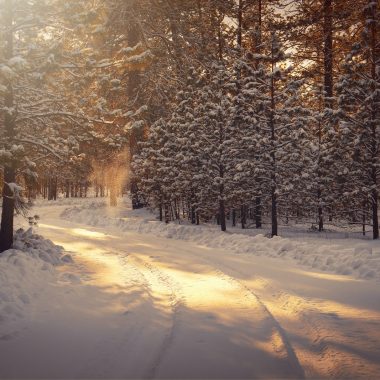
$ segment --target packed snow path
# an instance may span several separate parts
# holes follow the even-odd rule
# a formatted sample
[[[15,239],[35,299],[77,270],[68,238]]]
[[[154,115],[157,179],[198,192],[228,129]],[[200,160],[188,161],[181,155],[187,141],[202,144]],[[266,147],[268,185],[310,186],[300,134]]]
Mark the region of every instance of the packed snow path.
[[[60,269],[67,278],[67,270],[72,272],[72,285],[59,284],[41,295],[34,314],[21,330],[0,342],[1,365],[0,377],[77,378],[279,378],[330,377],[373,378],[380,370],[380,293],[376,282],[360,281],[349,277],[314,273],[277,259],[232,254],[223,250],[197,246],[189,242],[179,241],[131,232],[123,233],[115,229],[97,228],[62,220],[59,216],[64,206],[40,209],[42,219],[38,232],[73,253],[75,264]],[[81,278],[82,284],[74,284],[77,277]]]

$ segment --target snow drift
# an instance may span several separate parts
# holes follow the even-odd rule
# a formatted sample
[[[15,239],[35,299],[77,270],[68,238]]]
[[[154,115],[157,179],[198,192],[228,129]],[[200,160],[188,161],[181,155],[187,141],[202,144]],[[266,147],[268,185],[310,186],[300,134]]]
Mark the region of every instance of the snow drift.
[[[39,297],[49,283],[56,282],[57,276],[54,267],[72,261],[71,256],[65,253],[62,247],[56,245],[50,241],[34,233],[31,227],[27,230],[19,229],[15,234],[13,248],[5,251],[0,256],[0,322],[11,322],[20,318],[24,317],[26,313],[31,313],[30,309],[34,299]],[[4,323],[0,323],[0,339],[6,339],[2,334],[5,327]]]

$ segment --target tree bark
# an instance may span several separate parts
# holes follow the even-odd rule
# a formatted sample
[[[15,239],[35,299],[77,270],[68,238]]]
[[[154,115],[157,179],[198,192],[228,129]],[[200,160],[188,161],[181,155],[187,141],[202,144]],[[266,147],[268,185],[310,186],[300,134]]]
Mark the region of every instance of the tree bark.
[[[4,181],[2,193],[2,208],[0,232],[0,252],[10,249],[13,243],[13,227],[15,204],[14,195],[7,183],[15,183],[16,177],[15,161],[10,162],[5,164],[4,171]],[[11,0],[5,0],[4,5],[5,27],[6,31],[5,36],[6,47],[5,52],[5,61],[13,57],[13,30],[12,26],[13,20],[13,5]],[[5,113],[4,122],[5,134],[9,145],[11,145],[15,134],[15,115],[8,112]],[[14,108],[13,88],[11,82],[7,83],[7,88],[4,100],[4,106],[10,109]]]
[[[169,223],[170,219],[169,210],[169,206],[167,202],[165,202],[164,206],[165,222],[167,224]]]
[[[277,207],[277,195],[276,172],[276,156],[275,152],[276,146],[275,121],[274,119],[275,105],[275,90],[274,79],[273,75],[271,76],[270,91],[270,96],[271,100],[269,125],[271,133],[271,184],[271,221],[272,226],[271,235],[272,237],[278,235]],[[272,63],[272,74],[274,73],[275,64],[274,59],[273,44],[274,42],[272,41],[271,55]]]
[[[262,226],[262,210],[261,201],[261,197],[256,197],[255,200],[255,212],[254,210],[255,224],[256,228],[261,228]]]
[[[225,202],[223,198],[222,199],[223,189],[221,189],[220,194],[221,197],[219,201],[219,215],[220,221],[221,231],[226,231],[226,223],[225,206]],[[223,187],[223,185],[220,186]]]
[[[163,219],[163,210],[162,203],[160,203],[159,206],[159,219],[162,223]]]
[[[325,109],[333,109],[333,39],[332,16],[332,0],[324,0],[323,7],[323,19],[324,47],[324,105]],[[319,182],[318,195],[318,228],[319,232],[323,231],[324,225],[324,212],[322,204],[322,199],[323,197],[321,185]]]
[[[140,74],[139,70],[129,70],[128,73],[126,92],[128,99],[128,103],[131,108],[135,107],[137,91],[139,87],[141,81]],[[136,22],[132,22],[128,24],[127,31],[127,40],[130,47],[136,46],[141,41],[141,37],[140,33],[139,26]],[[131,129],[129,137],[129,150],[130,162],[132,162],[134,156],[138,151],[138,143],[142,138],[142,132],[135,129]],[[132,166],[128,169],[131,171],[130,180],[130,189],[133,209],[140,207],[135,207],[135,205],[140,205],[141,203],[139,198],[137,181],[134,175]]]
[[[242,229],[245,229],[246,225],[246,212],[245,207],[243,204],[241,207],[241,225]]]
[[[377,34],[377,5],[372,3],[374,1],[369,0],[368,4],[370,11],[370,16],[371,22],[369,26],[370,28],[370,38],[371,60],[371,74],[373,93],[375,93],[371,106],[371,159],[371,174],[370,174],[373,185],[371,193],[372,219],[373,231],[373,239],[379,239],[378,205],[379,194],[378,190],[377,165],[377,158],[379,150],[379,143],[377,133],[378,108],[377,107],[380,101],[380,97],[378,92],[376,92],[376,83],[379,83],[380,75],[376,69],[379,57],[378,55],[380,48],[378,47]]]
[[[255,53],[260,54],[262,49],[262,10],[262,0],[258,0],[258,10],[257,8],[258,16],[257,23],[254,44],[254,49]],[[261,198],[262,197],[258,196],[255,199],[255,205],[256,203],[255,212],[255,222],[256,228],[261,228],[262,226],[262,215]]]

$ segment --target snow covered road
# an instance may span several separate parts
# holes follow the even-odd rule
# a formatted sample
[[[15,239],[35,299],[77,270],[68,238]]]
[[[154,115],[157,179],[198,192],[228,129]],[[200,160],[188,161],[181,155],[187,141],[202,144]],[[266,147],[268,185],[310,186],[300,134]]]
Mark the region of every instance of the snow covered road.
[[[210,248],[192,243],[110,228],[91,227],[59,218],[65,206],[40,208],[41,223],[38,232],[71,252],[75,263],[60,268],[62,281],[52,285],[40,296],[33,315],[18,326],[14,338],[0,343],[0,377],[77,378],[279,378],[330,377],[374,378],[380,371],[380,295],[378,283],[305,270],[292,263],[278,259],[233,254],[222,249]]]

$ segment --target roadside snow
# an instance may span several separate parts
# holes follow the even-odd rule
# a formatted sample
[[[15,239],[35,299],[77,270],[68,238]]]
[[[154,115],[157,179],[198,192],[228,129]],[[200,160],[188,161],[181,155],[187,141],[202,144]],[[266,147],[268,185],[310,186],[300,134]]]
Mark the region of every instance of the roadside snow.
[[[21,251],[28,256],[41,259],[41,260],[54,266],[59,265],[73,261],[70,255],[64,253],[63,247],[56,245],[48,239],[44,239],[41,235],[35,234],[32,228],[30,228],[27,230],[20,229],[16,231],[14,238],[13,249],[6,252],[13,251]]]
[[[54,244],[50,241],[34,233],[31,227],[27,230],[19,229],[15,234],[13,248],[3,252],[0,256],[0,340],[7,340],[13,327],[13,323],[31,313],[31,306],[49,284],[56,282],[57,276],[54,266],[65,264],[72,261],[71,256],[64,253],[63,248]]]
[[[121,218],[116,215],[108,216],[104,202],[90,202],[84,205],[71,207],[62,212],[61,217],[68,220],[74,220],[88,225],[102,227],[115,227],[122,231],[133,231],[144,234],[151,234],[161,237],[195,242],[200,245],[212,248],[222,248],[240,254],[250,254],[258,256],[277,257],[296,260],[301,265],[318,270],[343,275],[350,275],[362,279],[373,279],[380,280],[380,244],[376,242],[353,239],[339,239],[323,241],[322,239],[304,239],[276,237],[270,239],[261,234],[252,236],[235,233],[224,233],[208,225],[199,226],[171,224],[166,224],[152,219],[152,215],[147,214],[140,210],[130,214],[125,218]]]

